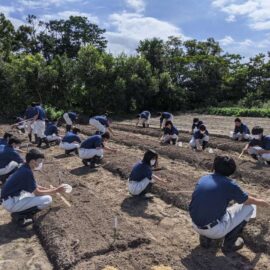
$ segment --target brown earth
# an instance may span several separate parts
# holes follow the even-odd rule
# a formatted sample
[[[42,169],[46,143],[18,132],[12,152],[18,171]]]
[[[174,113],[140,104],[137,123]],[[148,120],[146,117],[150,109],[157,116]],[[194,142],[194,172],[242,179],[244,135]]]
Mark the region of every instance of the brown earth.
[[[207,153],[199,153],[198,161],[193,152],[186,148],[178,148],[171,146],[159,146],[156,139],[148,136],[117,131],[111,146],[118,149],[118,153],[112,154],[106,153],[102,167],[95,169],[90,169],[82,166],[81,160],[75,156],[66,157],[58,147],[54,147],[44,150],[47,156],[43,172],[36,172],[38,182],[47,186],[51,184],[68,183],[73,186],[72,195],[66,197],[72,204],[71,208],[66,207],[58,197],[54,197],[54,202],[51,208],[40,213],[35,224],[36,231],[55,269],[103,269],[108,265],[120,270],[133,270],[150,269],[154,266],[164,265],[176,270],[181,269],[270,269],[269,246],[269,212],[258,210],[258,218],[247,226],[245,233],[247,245],[244,249],[234,254],[224,255],[220,250],[214,249],[206,250],[199,247],[198,236],[193,229],[186,209],[190,199],[190,194],[200,176],[207,173],[214,156]],[[126,180],[134,163],[141,158],[145,149],[153,146],[161,154],[159,170],[154,173],[166,180],[167,184],[155,183],[153,192],[155,196],[153,201],[144,201],[132,198],[128,194],[126,186]],[[238,174],[237,179],[246,190],[257,195],[266,196],[269,186],[264,180],[259,183],[249,177],[240,177]],[[115,233],[114,227],[114,220],[116,216],[119,224]],[[83,127],[86,133],[91,133],[92,129],[88,127]]]

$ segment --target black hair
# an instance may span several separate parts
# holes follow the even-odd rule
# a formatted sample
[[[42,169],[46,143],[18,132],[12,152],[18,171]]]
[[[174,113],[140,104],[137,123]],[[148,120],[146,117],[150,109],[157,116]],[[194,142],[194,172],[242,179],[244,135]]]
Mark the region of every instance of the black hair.
[[[13,136],[9,139],[8,144],[10,147],[13,143],[17,144],[21,144],[21,140],[18,138]]]
[[[236,122],[237,122],[241,123],[241,119],[240,118],[236,118],[235,121]]]
[[[13,135],[11,133],[5,132],[3,136],[4,139],[7,139],[12,137]]]
[[[31,149],[26,155],[26,163],[29,163],[31,160],[44,159],[44,154],[37,149]]]
[[[162,114],[162,112],[158,112],[157,115],[157,116],[161,116]]]
[[[213,167],[214,172],[227,177],[233,174],[236,170],[236,164],[233,158],[232,158],[228,156],[216,156],[214,160]]]
[[[72,131],[75,135],[76,134],[80,132],[81,132],[81,130],[77,128],[73,128]]]
[[[167,127],[169,125],[173,126],[172,120],[171,122],[170,120],[165,122],[165,127]]]
[[[259,126],[254,126],[256,127],[253,127],[252,131],[252,135],[259,135],[263,134],[264,130],[263,128]]]
[[[205,131],[206,130],[206,126],[202,124],[201,126],[200,124],[199,130],[201,131]]]
[[[156,151],[151,149],[150,149],[146,151],[143,158],[143,162],[150,166],[151,166],[150,162],[152,159],[156,159],[156,160],[158,159],[158,155]],[[156,163],[157,165],[157,162]]]
[[[37,105],[36,102],[32,102],[31,105],[33,107],[35,107]]]
[[[193,123],[199,122],[199,118],[193,118]]]
[[[100,136],[104,139],[108,139],[109,141],[110,137],[110,133],[108,132],[106,132]]]
[[[138,115],[135,117],[140,118],[140,114],[136,114]]]

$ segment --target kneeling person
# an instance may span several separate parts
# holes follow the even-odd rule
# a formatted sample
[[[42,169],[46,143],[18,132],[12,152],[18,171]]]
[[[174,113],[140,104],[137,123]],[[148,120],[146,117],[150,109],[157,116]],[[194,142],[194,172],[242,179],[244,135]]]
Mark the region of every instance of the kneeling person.
[[[10,175],[16,171],[19,165],[23,163],[23,160],[16,150],[17,149],[18,149],[21,144],[21,141],[17,138],[12,136],[9,140],[8,145],[4,146],[3,150],[0,153],[0,180],[3,184],[9,176]]]
[[[201,125],[199,128],[199,130],[194,133],[190,142],[190,146],[194,149],[199,150],[197,151],[205,150],[206,146],[207,147],[209,140],[209,134],[207,130],[205,125]]]
[[[61,148],[65,150],[65,154],[67,154],[67,155],[74,151],[76,153],[78,153],[78,149],[80,146],[81,140],[79,136],[77,134],[81,131],[77,128],[73,128],[72,132],[68,132],[63,138],[59,146]]]
[[[225,237],[223,245],[223,252],[233,251],[242,248],[244,243],[242,238],[240,236],[244,227],[252,216],[256,216],[256,205],[269,207],[269,204],[263,200],[254,198],[242,190],[229,176],[233,174],[237,168],[234,160],[227,156],[217,156],[214,161],[213,167],[214,173],[202,177],[197,184],[195,190],[192,195],[192,199],[189,208],[189,212],[192,219],[194,229],[200,234],[200,240],[201,246],[208,248],[211,243],[211,239],[221,239]],[[235,201],[236,203],[229,207],[230,201]]]
[[[255,126],[252,130],[252,136],[253,138],[250,143],[245,146],[244,151],[246,151],[255,159],[261,161],[266,162],[270,165],[270,136],[264,136],[263,133],[263,128],[259,126]]]
[[[128,189],[131,194],[135,196],[144,196],[145,194],[150,192],[153,184],[152,176],[152,168],[156,167],[158,162],[158,154],[153,150],[148,150],[144,155],[143,160],[134,165],[134,166],[129,177],[128,185]]]
[[[106,146],[105,147],[105,142],[109,140],[110,136],[109,132],[105,132],[104,134],[100,135],[95,135],[90,137],[83,142],[82,143],[79,150],[79,156],[82,160],[83,164],[86,166],[90,165],[91,167],[95,167],[95,164],[100,162],[100,161],[103,157],[104,149],[111,151],[116,151]]]
[[[37,184],[33,174],[33,170],[37,169],[41,169],[43,163],[44,156],[39,150],[35,149],[31,149],[26,155],[26,163],[17,170],[14,174],[10,176],[5,184],[2,189],[1,194],[2,205],[8,212],[12,213],[12,219],[20,224],[20,225],[25,226],[33,222],[32,217],[35,213],[49,206],[52,202],[52,198],[50,195],[54,194],[58,192],[63,192],[65,191],[64,187],[60,186],[56,188],[47,188],[40,186]]]
[[[243,123],[242,122],[240,118],[236,118],[235,121],[235,128],[233,132],[232,133],[232,137],[230,137],[234,140],[242,141],[246,140],[250,140],[251,138],[250,131],[248,127]]]
[[[165,123],[164,134],[162,138],[162,143],[169,144],[172,142],[173,146],[174,144],[175,146],[178,139],[179,132],[177,128],[175,127],[171,121],[168,121]]]

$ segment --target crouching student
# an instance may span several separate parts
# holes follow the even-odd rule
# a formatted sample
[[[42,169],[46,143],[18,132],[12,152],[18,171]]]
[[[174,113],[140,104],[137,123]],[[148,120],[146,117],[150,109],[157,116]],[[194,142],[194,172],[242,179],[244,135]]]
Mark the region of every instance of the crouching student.
[[[234,140],[243,141],[247,140],[246,141],[251,139],[250,131],[248,127],[243,123],[242,122],[240,118],[236,118],[235,121],[235,127],[233,132],[231,132],[231,138]]]
[[[56,121],[54,120],[51,122],[50,123],[47,119],[46,124],[46,128],[45,132],[46,138],[48,143],[53,143],[59,144],[61,141],[61,137],[57,134],[59,134],[58,128],[56,124]]]
[[[164,134],[162,138],[162,143],[167,144],[171,144],[176,145],[178,138],[179,132],[177,128],[175,127],[171,121],[168,121],[165,123]]]
[[[148,111],[143,111],[143,112],[137,115],[138,121],[137,119],[136,127],[138,126],[141,121],[143,128],[148,127],[149,127],[151,115],[152,114]]]
[[[199,130],[194,133],[190,142],[190,146],[194,149],[200,151],[205,150],[206,146],[207,147],[209,140],[209,134],[207,130],[205,125],[200,125]]]
[[[110,119],[108,119],[106,115],[101,115],[103,116],[95,116],[90,118],[89,123],[90,125],[94,126],[97,130],[97,134],[102,134],[108,131],[112,134],[114,135],[113,131],[110,127],[110,126],[112,122]]]
[[[159,111],[158,116],[160,116],[160,128],[164,128],[166,122],[169,121],[173,122],[173,115],[171,113],[167,112],[160,112]]]
[[[35,179],[33,174],[33,170],[40,170],[42,167],[44,156],[39,150],[35,149],[31,149],[26,155],[26,163],[19,168],[16,172],[9,177],[7,181],[4,185],[1,192],[1,199],[3,207],[9,212],[11,213],[12,219],[13,221],[18,222],[19,225],[24,226],[31,224],[34,220],[32,218],[34,214],[43,209],[49,206],[52,202],[52,198],[50,195],[54,194],[58,192],[63,192],[65,191],[64,187],[60,186],[56,188],[46,188],[38,185]]]
[[[192,135],[198,131],[200,126],[203,125],[203,121],[202,121],[198,118],[193,118],[193,122],[191,130],[191,133]]]
[[[243,151],[247,151],[249,155],[250,155],[255,159],[270,164],[270,136],[264,136],[263,133],[264,132],[263,128],[259,126],[255,126],[252,130],[252,138],[253,138],[246,146]]]
[[[19,165],[23,163],[23,160],[16,150],[20,147],[21,143],[19,139],[15,137],[11,137],[9,140],[8,145],[4,146],[3,150],[0,153],[0,180],[3,184],[9,176],[16,171],[19,166]]]
[[[90,165],[93,169],[95,167],[96,163],[100,163],[100,162],[103,157],[104,151],[103,149],[114,152],[116,152],[116,150],[112,149],[107,146],[106,147],[106,143],[110,138],[110,133],[106,132],[104,134],[100,135],[95,135],[90,137],[83,142],[82,143],[79,150],[79,156],[82,160],[83,164],[86,166]]]
[[[217,156],[214,161],[213,168],[214,173],[202,177],[197,184],[193,193],[191,202],[189,206],[189,211],[195,231],[199,233],[201,246],[207,248],[211,246],[212,240],[225,238],[221,249],[225,252],[235,251],[242,248],[244,244],[244,240],[240,237],[243,229],[251,217],[256,217],[256,206],[269,207],[270,205],[265,201],[249,195],[240,188],[233,180],[228,177],[236,171],[236,164],[234,160],[227,156]],[[231,201],[237,202],[229,207]]]
[[[65,154],[67,155],[71,153],[72,152],[76,152],[74,153],[78,154],[78,150],[80,146],[81,142],[81,140],[78,134],[81,131],[77,128],[73,128],[72,132],[68,132],[63,138],[59,146],[61,148],[65,150]]]
[[[144,197],[145,194],[150,192],[154,181],[153,180],[152,169],[156,167],[157,167],[158,161],[158,154],[153,150],[147,150],[145,154],[144,155],[143,160],[135,164],[133,168],[129,177],[128,184],[128,189],[130,193],[134,196],[140,196]]]
[[[65,113],[64,113],[63,117],[66,123],[66,130],[67,132],[71,131],[72,126],[78,118],[77,113],[73,112],[67,112]]]

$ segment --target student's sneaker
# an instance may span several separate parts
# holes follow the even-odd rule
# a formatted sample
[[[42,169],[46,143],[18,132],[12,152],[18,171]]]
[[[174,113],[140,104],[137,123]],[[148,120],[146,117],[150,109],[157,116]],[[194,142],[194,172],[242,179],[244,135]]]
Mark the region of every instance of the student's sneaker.
[[[24,219],[19,219],[17,223],[20,227],[26,227],[32,224],[33,224],[33,219],[31,218],[22,218]]]
[[[200,242],[200,246],[204,248],[210,248],[212,241],[213,240],[209,238],[202,235],[200,235],[199,238]]]
[[[89,164],[88,160],[84,159],[83,158],[82,162],[85,166],[89,166]]]
[[[244,244],[244,242],[243,238],[239,237],[238,237],[236,241],[233,244],[224,242],[224,244],[222,248],[223,253],[234,252],[243,248]]]

